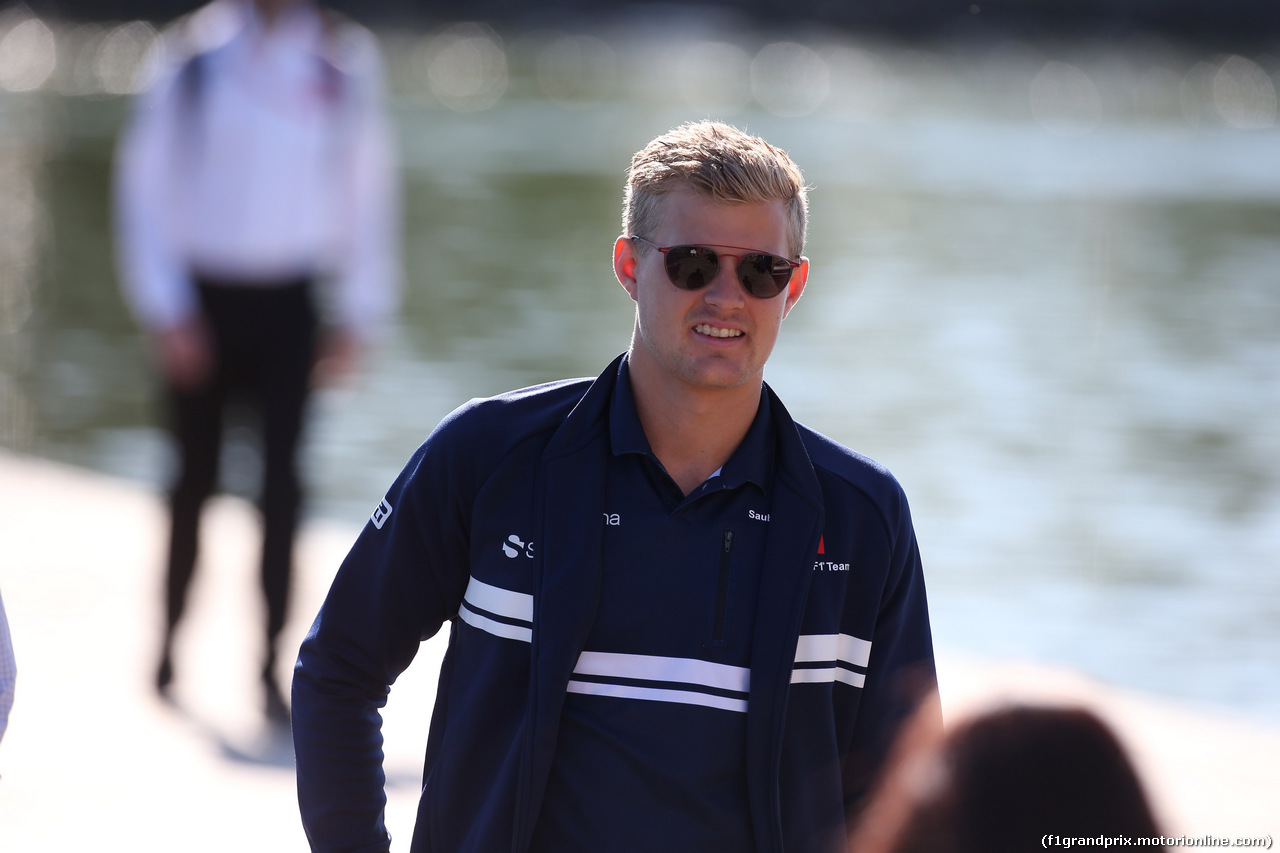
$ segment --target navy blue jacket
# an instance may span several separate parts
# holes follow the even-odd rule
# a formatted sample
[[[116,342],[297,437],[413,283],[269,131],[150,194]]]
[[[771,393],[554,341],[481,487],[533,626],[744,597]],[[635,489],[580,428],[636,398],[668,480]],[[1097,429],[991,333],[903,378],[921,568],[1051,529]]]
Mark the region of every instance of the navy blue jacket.
[[[453,623],[430,730],[412,852],[526,851],[534,829],[555,749],[565,689],[593,623],[600,581],[603,500],[610,445],[606,418],[620,363],[616,360],[598,379],[557,382],[472,402],[448,416],[414,455],[350,551],[300,652],[293,687],[293,725],[303,823],[315,851],[386,851],[378,707],[419,646],[447,621]],[[899,485],[885,469],[795,422],[766,385],[777,440],[774,480],[750,664],[746,757],[752,825],[758,851],[843,850],[846,823],[866,794],[898,728],[919,696],[936,685],[923,577],[907,502]]]

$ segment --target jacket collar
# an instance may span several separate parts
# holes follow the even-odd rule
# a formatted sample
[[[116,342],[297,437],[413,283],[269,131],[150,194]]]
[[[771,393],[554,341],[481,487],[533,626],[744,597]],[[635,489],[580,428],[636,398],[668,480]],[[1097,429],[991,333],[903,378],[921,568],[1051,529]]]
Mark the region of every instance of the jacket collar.
[[[617,357],[590,386],[553,435],[544,450],[535,485],[535,513],[542,545],[535,560],[536,577],[529,691],[513,821],[513,851],[526,851],[532,838],[555,751],[567,683],[595,619],[601,584],[602,524],[606,470],[610,451],[605,427],[607,410],[623,355]]]
[[[783,734],[798,636],[825,517],[821,488],[797,426],[777,396],[765,385],[777,438],[777,458],[769,513],[772,519],[765,545],[751,656],[751,673],[748,707],[746,758],[749,800],[758,851],[780,851],[783,844],[779,786]]]
[[[775,455],[771,410],[766,392],[762,389],[758,410],[743,440],[722,468],[716,472],[725,488],[736,488],[748,482],[754,483],[763,493],[768,494]],[[618,368],[616,381],[612,390],[608,413],[608,427],[612,454],[636,453],[647,457],[661,467],[661,462],[654,454],[641,424],[634,400],[628,362],[624,357]]]

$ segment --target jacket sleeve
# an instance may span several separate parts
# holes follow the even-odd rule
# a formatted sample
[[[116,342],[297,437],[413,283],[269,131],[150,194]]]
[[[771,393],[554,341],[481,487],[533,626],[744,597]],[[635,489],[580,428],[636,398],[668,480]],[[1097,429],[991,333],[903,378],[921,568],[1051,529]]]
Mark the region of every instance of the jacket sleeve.
[[[844,760],[843,777],[847,821],[854,821],[875,783],[899,731],[925,702],[937,705],[937,685],[932,641],[921,558],[906,499],[899,486],[890,515],[888,571],[877,614],[870,659],[854,733],[854,747]]]
[[[383,817],[385,803],[380,708],[385,704],[391,683],[411,662],[420,644],[456,614],[469,574],[468,545],[472,488],[467,449],[454,437],[466,437],[451,417],[419,448],[371,518],[341,566],[326,599],[300,651],[293,682],[293,725],[299,801],[304,826],[313,851],[386,851],[390,843]]]

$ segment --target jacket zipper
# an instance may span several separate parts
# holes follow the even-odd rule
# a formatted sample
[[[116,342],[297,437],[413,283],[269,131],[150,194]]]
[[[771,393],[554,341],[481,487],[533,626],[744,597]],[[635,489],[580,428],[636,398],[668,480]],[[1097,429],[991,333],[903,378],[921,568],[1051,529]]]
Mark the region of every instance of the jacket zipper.
[[[718,579],[712,640],[717,643],[724,639],[724,629],[727,606],[728,590],[730,575],[730,560],[735,531],[725,528],[722,535],[722,544],[719,557]]]

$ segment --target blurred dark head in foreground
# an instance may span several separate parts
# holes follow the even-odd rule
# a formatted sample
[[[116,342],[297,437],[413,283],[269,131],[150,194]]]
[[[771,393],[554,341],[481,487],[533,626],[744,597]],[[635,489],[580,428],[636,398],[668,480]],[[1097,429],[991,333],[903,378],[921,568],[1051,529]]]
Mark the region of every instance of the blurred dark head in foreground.
[[[894,760],[855,835],[852,848],[860,853],[1021,853],[1042,847],[1044,837],[1153,837],[1161,834],[1136,772],[1119,740],[1105,723],[1086,709],[1015,706],[985,713],[941,731],[918,724],[907,729],[897,744]]]

